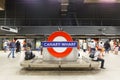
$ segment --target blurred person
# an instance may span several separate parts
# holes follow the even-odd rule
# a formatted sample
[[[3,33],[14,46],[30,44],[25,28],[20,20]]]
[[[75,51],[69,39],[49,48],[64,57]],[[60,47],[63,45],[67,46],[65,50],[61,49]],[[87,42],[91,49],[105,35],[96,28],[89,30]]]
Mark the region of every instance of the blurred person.
[[[37,48],[38,54],[39,52],[42,56],[43,49],[42,44],[41,46],[39,42],[39,46],[38,44]]]
[[[82,55],[79,49],[77,49],[78,57],[79,58],[83,57],[82,56]]]
[[[19,41],[17,41],[16,44],[16,53],[20,52],[21,46],[21,45]]]
[[[105,53],[109,53],[109,51],[111,48],[109,42],[110,41],[107,41],[104,43]]]
[[[12,40],[9,45],[10,51],[9,55],[8,53],[8,59],[11,54],[12,54],[12,58],[15,58],[14,53],[16,47],[15,42],[15,40]]]
[[[102,49],[104,47],[104,43],[101,41],[99,41],[98,47]]]
[[[118,51],[120,51],[120,41],[119,43],[119,47]]]
[[[26,44],[26,46],[32,48],[32,43],[29,39]]]
[[[118,55],[119,48],[119,44],[117,43],[115,46],[114,50],[116,55]]]
[[[101,54],[102,52],[104,54],[105,49],[104,48],[104,43],[101,41],[99,41],[98,48],[102,49],[101,50]]]
[[[8,47],[8,43],[6,39],[3,43],[3,48],[5,53],[6,52]]]
[[[36,49],[38,52],[39,54],[40,52],[40,42],[36,42]]]
[[[80,41],[79,40],[75,40],[78,42],[77,47],[78,50],[80,50]]]
[[[83,48],[83,51],[86,52],[87,48],[87,44],[85,39],[83,42],[83,46],[82,44]]]
[[[91,40],[90,47],[90,53],[93,52],[95,52],[96,48],[96,44],[94,40]]]
[[[40,47],[41,55],[43,55],[43,46],[41,45]]]
[[[101,49],[98,48],[94,55],[93,61],[101,61],[101,65],[100,68],[105,69],[104,67],[104,63],[105,61],[103,57],[104,56],[101,52]]]
[[[110,44],[111,52],[113,53],[115,45],[114,44],[114,40],[111,40],[109,44]]]
[[[25,39],[23,42],[23,50],[27,51],[26,50],[27,44]]]

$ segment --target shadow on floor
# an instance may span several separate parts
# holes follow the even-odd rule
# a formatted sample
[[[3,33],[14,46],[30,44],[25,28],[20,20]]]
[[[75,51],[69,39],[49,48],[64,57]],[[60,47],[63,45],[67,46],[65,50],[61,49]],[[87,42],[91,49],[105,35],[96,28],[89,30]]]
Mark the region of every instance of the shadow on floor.
[[[105,70],[97,69],[83,69],[85,68],[81,69],[57,69],[59,68],[55,69],[28,69],[22,68],[19,72],[20,75],[31,75],[35,76],[36,75],[48,76],[52,76],[55,75],[53,76],[64,75],[70,76],[73,75],[91,75],[92,74],[93,75],[98,74],[103,71]]]

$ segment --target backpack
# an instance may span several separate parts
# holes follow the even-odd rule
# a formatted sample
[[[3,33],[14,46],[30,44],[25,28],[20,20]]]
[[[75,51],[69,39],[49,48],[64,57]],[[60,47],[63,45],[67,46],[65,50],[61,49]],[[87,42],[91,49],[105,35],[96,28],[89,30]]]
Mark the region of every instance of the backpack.
[[[92,53],[88,56],[91,58],[94,58],[94,53]]]
[[[29,60],[34,58],[36,56],[31,52],[25,52],[25,60]]]

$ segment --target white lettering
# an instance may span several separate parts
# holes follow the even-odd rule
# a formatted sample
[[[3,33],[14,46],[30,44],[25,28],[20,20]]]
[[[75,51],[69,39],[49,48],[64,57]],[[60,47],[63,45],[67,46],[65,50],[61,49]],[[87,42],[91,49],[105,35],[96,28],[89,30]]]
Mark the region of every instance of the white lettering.
[[[74,43],[62,43],[62,46],[66,46],[70,47],[71,46],[75,46],[77,44],[73,42]]]

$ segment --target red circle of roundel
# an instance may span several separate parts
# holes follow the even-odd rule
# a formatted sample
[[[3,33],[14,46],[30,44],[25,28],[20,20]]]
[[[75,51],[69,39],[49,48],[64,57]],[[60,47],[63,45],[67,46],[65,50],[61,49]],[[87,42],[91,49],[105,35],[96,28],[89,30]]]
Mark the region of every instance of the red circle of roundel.
[[[46,49],[51,53],[49,54],[53,55],[54,57],[61,58],[62,58],[68,55],[72,50],[72,49],[73,48],[69,47],[63,52],[57,52],[52,48],[50,47]],[[70,35],[63,31],[57,31],[53,33],[48,37],[48,41],[51,42],[53,41],[55,37],[62,36],[63,37],[68,41],[73,41]]]

